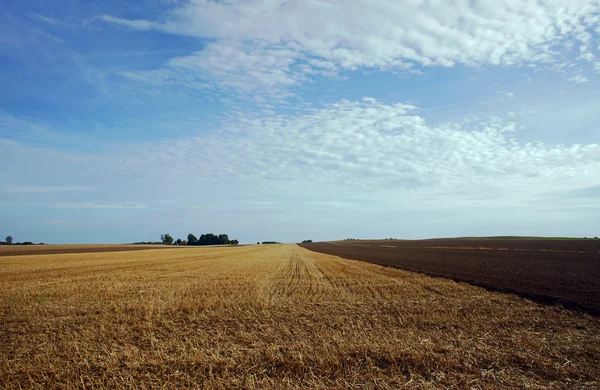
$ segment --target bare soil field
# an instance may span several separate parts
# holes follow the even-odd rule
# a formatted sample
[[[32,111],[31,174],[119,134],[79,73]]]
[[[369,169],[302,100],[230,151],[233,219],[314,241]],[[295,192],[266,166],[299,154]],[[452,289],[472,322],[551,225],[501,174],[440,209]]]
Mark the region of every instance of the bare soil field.
[[[427,274],[470,283],[497,291],[514,293],[540,302],[561,304],[566,307],[582,310],[595,314],[600,314],[600,240],[486,239],[465,239],[405,240],[356,240],[302,244],[304,248],[319,252]]]
[[[101,244],[83,244],[79,245],[75,244],[48,244],[44,245],[0,245],[0,256],[40,255],[45,254],[83,253],[106,252],[134,251],[154,249],[164,249],[165,245],[141,245],[125,244],[121,245]]]
[[[543,305],[513,295],[493,292],[467,284],[314,252],[292,244],[237,247],[173,249],[138,251],[16,256],[0,257],[0,388],[180,389],[185,388],[309,388],[426,389],[449,388],[598,388],[600,384],[600,318],[554,306]]]
[[[335,241],[330,243],[342,244],[354,246],[368,245],[383,246],[390,246],[408,248],[445,248],[468,249],[509,250],[531,251],[542,252],[547,251],[580,252],[600,254],[600,239],[561,239],[526,237],[489,237],[485,238],[475,237],[472,238],[467,237],[463,238],[449,238],[414,240],[395,240],[391,239],[383,240],[351,240]]]

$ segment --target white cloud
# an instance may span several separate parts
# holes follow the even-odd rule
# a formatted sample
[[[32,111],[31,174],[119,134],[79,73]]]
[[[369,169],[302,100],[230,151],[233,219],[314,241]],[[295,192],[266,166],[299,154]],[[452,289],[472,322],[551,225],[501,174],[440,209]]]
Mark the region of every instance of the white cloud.
[[[524,2],[517,0],[474,2],[463,0],[444,2],[351,0],[342,2],[293,0],[277,1],[252,0],[241,2],[196,1],[182,3],[158,21],[130,20],[105,15],[100,18],[104,21],[139,30],[156,30],[211,39],[205,50],[171,61],[166,68],[170,71],[191,71],[199,75],[216,77],[218,83],[245,91],[260,86],[277,93],[276,85],[282,88],[295,84],[314,72],[335,76],[340,69],[352,70],[361,68],[406,69],[415,66],[452,66],[456,64],[471,66],[493,65],[564,64],[566,53],[575,41],[581,43],[583,60],[593,57],[589,48],[594,46],[593,28],[598,28],[600,4],[597,0],[556,0],[541,2]]]
[[[102,15],[97,18],[106,22],[117,24],[125,27],[132,28],[138,30],[146,31],[155,29],[159,29],[162,27],[159,23],[140,20],[129,20],[118,18],[108,15]]]
[[[270,95],[289,96],[288,88],[309,80],[311,77],[319,75],[333,77],[337,77],[337,67],[331,62],[307,58],[304,54],[281,45],[262,42],[242,42],[229,40],[206,44],[205,49],[185,56],[171,58],[163,69],[121,72],[122,76],[134,81],[142,82],[153,85],[181,84],[194,89],[209,90],[235,91],[246,94],[265,93]]]
[[[230,120],[219,133],[161,144],[154,147],[133,147],[127,151],[133,156],[124,161],[115,159],[125,170],[136,172],[149,169],[148,178],[163,177],[179,177],[191,188],[211,188],[224,202],[242,194],[249,196],[267,196],[278,195],[283,198],[346,199],[350,197],[365,199],[392,199],[396,196],[407,196],[407,200],[423,196],[445,196],[451,193],[468,193],[490,199],[534,199],[537,194],[569,187],[576,188],[600,183],[594,173],[600,171],[600,145],[575,145],[521,144],[513,138],[518,125],[498,118],[472,121],[468,124],[447,123],[432,127],[419,115],[417,106],[402,104],[387,105],[367,97],[360,102],[341,101],[319,109],[307,109],[294,116],[247,114],[240,114]],[[210,166],[215,169],[197,169]]]
[[[565,212],[574,202],[563,199],[565,188],[575,192],[600,187],[600,145],[522,143],[513,139],[519,130],[518,124],[500,118],[476,119],[466,122],[431,125],[420,115],[418,107],[408,104],[386,104],[367,97],[357,101],[344,100],[318,108],[306,108],[293,115],[265,115],[259,112],[232,114],[217,132],[200,132],[188,138],[171,139],[158,143],[140,143],[109,148],[101,155],[76,154],[0,143],[0,156],[8,156],[3,182],[16,183],[19,177],[40,178],[59,171],[64,182],[74,187],[95,187],[93,192],[55,192],[52,197],[28,194],[27,198],[16,192],[1,193],[0,205],[48,207],[65,219],[73,213],[80,219],[96,210],[114,210],[98,223],[119,224],[123,215],[134,212],[141,229],[150,232],[154,226],[176,227],[186,233],[198,229],[197,220],[208,228],[229,231],[233,225],[250,237],[258,226],[270,234],[290,234],[295,229],[289,221],[298,221],[304,232],[318,230],[332,238],[363,225],[375,232],[391,231],[400,222],[378,220],[412,214],[418,221],[420,230],[410,230],[409,235],[457,234],[455,230],[435,230],[440,218],[451,218],[456,224],[468,221],[476,227],[476,219],[486,218],[485,226],[506,226],[507,217],[529,222],[552,219],[555,227],[575,217]],[[595,197],[577,198],[577,205],[597,211]],[[45,187],[41,179],[31,184],[36,191]],[[502,232],[522,233],[509,229]]]
[[[585,83],[589,82],[589,79],[581,74],[579,71],[572,76],[566,79],[568,80],[568,81],[576,83]]]
[[[56,25],[61,24],[61,22],[55,19],[42,15],[36,13],[32,13],[31,16],[32,19],[51,25]]]
[[[285,88],[299,83],[303,77],[296,62],[301,57],[300,53],[276,45],[271,47],[261,43],[241,43],[233,41],[229,42],[212,43],[206,46],[204,50],[185,57],[172,58],[167,65],[171,69],[181,72],[189,72],[193,74],[203,75],[205,79],[214,81],[218,87],[225,89],[231,88],[244,92],[262,91],[279,92],[281,87]]]
[[[127,206],[145,204],[151,207],[164,199],[180,199],[191,204],[218,195],[220,201],[264,201],[261,196],[278,196],[285,199],[303,198],[312,200],[389,199],[395,196],[419,197],[463,192],[486,196],[491,200],[509,197],[534,199],[537,194],[567,188],[575,189],[600,184],[596,173],[600,171],[600,146],[595,144],[581,145],[555,145],[540,143],[519,143],[513,138],[519,126],[514,123],[498,118],[432,126],[420,115],[417,107],[407,104],[384,104],[370,97],[357,102],[343,100],[319,109],[309,108],[292,115],[266,115],[259,113],[233,113],[218,132],[199,134],[190,138],[123,146],[101,155],[74,155],[16,145],[1,145],[3,155],[11,156],[5,181],[10,182],[19,177],[34,177],[45,172],[62,172],[63,179],[72,184],[59,186],[38,185],[10,187],[10,191],[48,192],[72,192],[69,200],[90,208],[111,205]],[[75,194],[93,187],[95,191],[82,195]]]

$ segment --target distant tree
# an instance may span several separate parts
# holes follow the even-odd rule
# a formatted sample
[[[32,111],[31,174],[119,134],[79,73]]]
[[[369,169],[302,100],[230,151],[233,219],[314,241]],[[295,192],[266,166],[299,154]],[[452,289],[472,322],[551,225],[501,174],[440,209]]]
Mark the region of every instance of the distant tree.
[[[257,245],[260,245],[260,242],[257,242]]]
[[[211,233],[206,233],[208,234],[202,234],[198,240],[198,245],[215,245],[216,243],[216,237],[215,235]]]
[[[163,234],[165,235],[161,235],[161,240],[163,244],[167,245],[171,245],[173,242],[174,241],[172,236],[169,234]]]
[[[13,238],[11,236],[7,236],[5,240],[6,244],[11,245],[13,242]]]
[[[238,245],[239,243],[240,242],[236,239],[233,240],[232,241],[231,239],[230,244],[234,245]]]
[[[182,241],[179,237],[176,241],[177,245],[181,245],[182,243]]]
[[[303,240],[302,243],[310,243],[314,242],[310,239],[306,240]]]
[[[233,241],[237,241],[239,244],[239,241],[229,239],[228,234],[222,234],[216,235],[212,233],[207,233],[205,234],[201,234],[199,238],[197,238],[192,234],[188,234],[188,245],[197,245],[201,246],[212,245],[224,245],[233,244]]]

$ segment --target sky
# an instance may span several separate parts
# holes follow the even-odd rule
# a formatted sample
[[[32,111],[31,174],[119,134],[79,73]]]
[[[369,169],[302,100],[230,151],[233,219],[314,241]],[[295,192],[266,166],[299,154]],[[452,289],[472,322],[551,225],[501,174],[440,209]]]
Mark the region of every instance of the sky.
[[[241,242],[321,240],[352,238],[417,238],[504,235],[600,237],[600,0],[495,1],[349,0],[234,0],[64,1],[0,0],[0,237],[11,235],[15,240],[51,243],[118,243],[159,240],[161,233],[184,239],[188,233],[225,233]]]

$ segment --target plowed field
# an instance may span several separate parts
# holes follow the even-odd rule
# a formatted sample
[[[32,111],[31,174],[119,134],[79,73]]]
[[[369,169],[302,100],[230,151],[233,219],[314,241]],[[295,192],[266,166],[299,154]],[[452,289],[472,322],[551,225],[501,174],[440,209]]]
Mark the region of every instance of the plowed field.
[[[109,245],[93,244],[71,245],[58,245],[55,244],[51,245],[0,245],[0,256],[40,255],[45,254],[83,253],[106,252],[136,251],[140,250],[159,249],[164,249],[165,245]],[[176,247],[180,249],[185,247]]]
[[[582,310],[600,315],[600,240],[484,239],[437,239],[433,240],[404,241],[394,240],[368,241],[356,240],[321,243],[301,244],[306,248],[315,251],[402,269],[448,278],[473,284],[497,291],[514,293],[540,302],[561,304],[566,307]]]
[[[461,388],[597,388],[600,384],[600,318],[552,306],[542,305],[508,294],[495,293],[466,284],[314,252],[292,245],[266,245],[231,248],[210,248],[166,249],[126,252],[14,256],[0,258],[0,387],[9,388],[315,388],[371,388],[375,389],[456,387]]]

